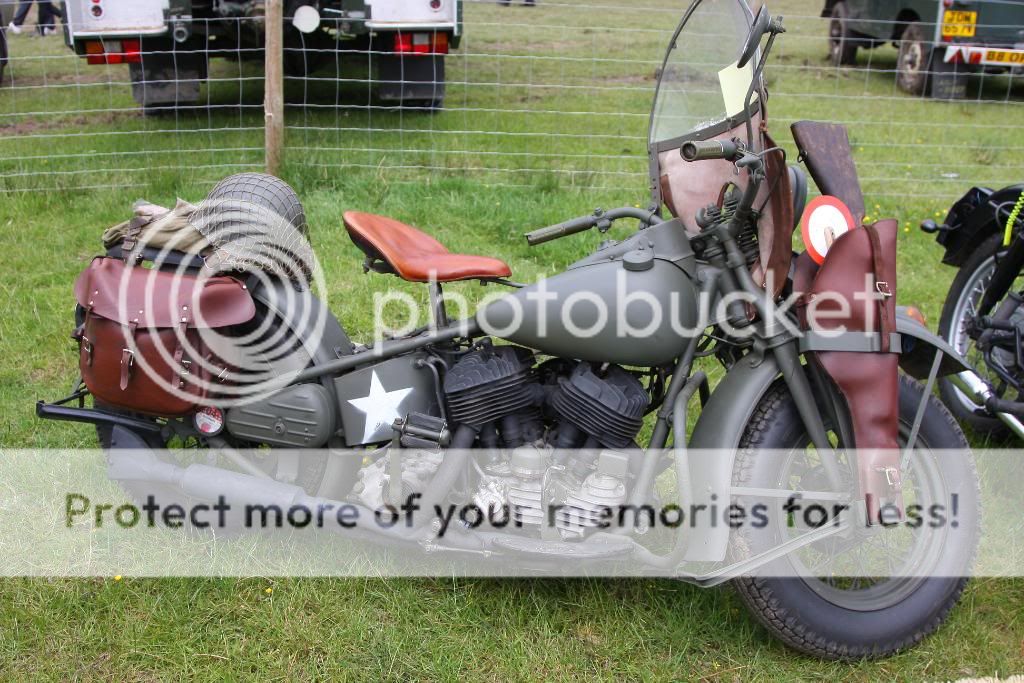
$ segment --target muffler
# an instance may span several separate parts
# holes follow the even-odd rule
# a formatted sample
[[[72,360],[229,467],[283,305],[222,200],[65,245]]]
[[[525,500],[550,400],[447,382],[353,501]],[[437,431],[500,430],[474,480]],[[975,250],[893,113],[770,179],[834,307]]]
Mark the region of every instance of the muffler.
[[[949,377],[953,384],[980,408],[986,408],[1005,424],[1019,437],[1024,439],[1024,424],[1013,414],[1007,410],[1012,406],[1015,412],[1019,412],[1021,408],[1020,404],[1003,400],[996,396],[989,386],[974,371],[963,371]]]

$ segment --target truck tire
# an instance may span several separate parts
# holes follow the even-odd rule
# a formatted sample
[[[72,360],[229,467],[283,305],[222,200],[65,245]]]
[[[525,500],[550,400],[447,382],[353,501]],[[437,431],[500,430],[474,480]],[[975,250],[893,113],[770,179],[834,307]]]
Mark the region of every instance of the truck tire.
[[[142,45],[143,62],[129,64],[133,97],[147,115],[169,113],[194,106],[200,100],[200,86],[207,76],[207,58],[200,43],[192,41],[182,44],[166,40],[144,41]]]
[[[833,6],[829,27],[829,36],[830,58],[834,66],[849,65],[855,64],[858,44],[848,26],[849,12],[845,2],[841,0]]]
[[[897,83],[901,90],[910,94],[921,96],[925,94],[930,80],[930,70],[934,53],[933,44],[927,39],[924,26],[918,22],[908,24],[901,37],[898,56],[897,71]]]
[[[957,524],[946,524],[940,537],[910,534],[881,540],[878,535],[908,531],[900,529],[868,531],[854,527],[851,536],[816,548],[817,543],[778,559],[764,576],[741,577],[732,583],[756,619],[787,646],[819,658],[848,660],[884,657],[914,645],[940,627],[961,596],[973,561],[979,536],[980,494],[976,469],[964,437],[954,419],[937,398],[929,396],[914,455],[905,473],[904,488],[916,501],[949,500],[950,489],[959,493]],[[733,473],[733,486],[817,490],[828,489],[812,449],[806,448],[810,441],[787,386],[780,381],[761,399],[742,438]],[[907,562],[916,570],[906,577],[876,576],[869,578],[836,578],[826,566],[821,578],[810,571],[808,554],[850,558],[870,564],[873,544],[907,539],[906,557],[894,563]],[[806,531],[786,528],[792,518],[771,514],[767,528],[755,532],[742,527],[733,538],[733,557],[752,556],[776,546],[780,540]],[[905,443],[924,391],[920,384],[902,375],[899,382],[900,443]],[[840,461],[841,474],[853,478],[853,463]],[[884,548],[881,553],[892,559],[892,549]]]

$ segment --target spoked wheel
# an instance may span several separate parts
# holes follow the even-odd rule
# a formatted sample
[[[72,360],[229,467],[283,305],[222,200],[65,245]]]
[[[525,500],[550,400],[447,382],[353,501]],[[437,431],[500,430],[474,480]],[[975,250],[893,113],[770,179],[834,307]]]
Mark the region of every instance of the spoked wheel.
[[[845,2],[839,1],[833,7],[829,27],[829,39],[830,59],[835,66],[845,65],[851,65],[855,63],[858,46],[847,25],[848,15],[848,10]]]
[[[752,614],[771,632],[792,648],[819,657],[833,659],[879,658],[914,645],[941,625],[963,591],[974,556],[978,537],[979,501],[977,474],[965,440],[951,415],[938,400],[930,396],[914,451],[902,473],[905,506],[949,502],[951,490],[959,494],[957,525],[946,524],[941,528],[911,528],[902,524],[892,528],[866,527],[856,518],[852,529],[800,548],[772,564],[764,576],[739,578],[733,583]],[[744,435],[734,471],[734,485],[811,492],[829,490],[820,459],[813,447],[786,386],[779,382],[763,397]],[[765,529],[737,533],[732,540],[734,557],[752,556],[811,530],[799,518],[774,513]],[[921,385],[901,376],[899,403],[901,445],[906,443],[922,393]],[[843,477],[852,484],[855,466],[841,454],[839,464]],[[820,501],[828,509],[834,503]]]
[[[967,362],[979,376],[989,382],[998,396],[1005,397],[1006,388],[998,376],[987,367],[983,355],[977,348],[974,341],[967,333],[968,322],[972,320],[995,271],[996,265],[995,255],[1002,241],[1002,235],[992,235],[980,244],[958,271],[945,301],[940,319],[938,332]],[[977,405],[947,379],[939,379],[941,397],[959,422],[968,425],[977,433],[999,438],[1008,435],[1008,430],[1000,420],[991,416],[981,407]],[[1009,291],[1019,291],[1024,288],[1024,278],[1018,278]]]
[[[929,70],[931,65],[933,49],[931,44],[926,38],[926,33],[922,24],[915,22],[908,25],[901,36],[898,56],[897,83],[902,90],[910,94],[919,95],[925,94],[929,81]]]

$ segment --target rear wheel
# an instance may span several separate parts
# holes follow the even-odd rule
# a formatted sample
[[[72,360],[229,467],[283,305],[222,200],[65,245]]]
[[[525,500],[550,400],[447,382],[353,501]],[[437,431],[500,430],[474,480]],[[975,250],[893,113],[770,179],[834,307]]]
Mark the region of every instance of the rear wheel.
[[[924,95],[929,82],[929,70],[931,66],[933,51],[933,46],[926,36],[925,28],[921,23],[913,22],[908,25],[902,35],[899,48],[897,72],[897,84],[905,92],[916,95]]]
[[[848,24],[849,12],[845,2],[839,1],[833,7],[829,27],[829,33],[830,59],[834,65],[851,65],[855,63],[858,46],[853,35],[849,29]]]
[[[814,656],[831,659],[879,658],[916,644],[942,624],[964,589],[976,549],[979,499],[977,475],[964,438],[952,416],[936,398],[930,396],[913,455],[903,472],[904,503],[927,505],[929,500],[948,501],[950,490],[959,493],[958,525],[923,534],[903,526],[889,529],[856,525],[849,534],[833,536],[795,551],[771,564],[771,576],[743,577],[733,583],[751,612],[770,632],[791,647]],[[734,470],[734,486],[812,491],[824,489],[821,462],[813,449],[788,388],[780,381],[764,396],[744,434]],[[786,515],[772,515],[768,528],[754,533],[738,533],[733,540],[733,554],[743,557],[765,551],[808,530],[789,526]],[[899,387],[900,441],[904,445],[923,393],[920,384],[901,376]],[[855,466],[840,454],[840,467],[844,478],[852,480]],[[844,576],[843,567],[856,569]]]

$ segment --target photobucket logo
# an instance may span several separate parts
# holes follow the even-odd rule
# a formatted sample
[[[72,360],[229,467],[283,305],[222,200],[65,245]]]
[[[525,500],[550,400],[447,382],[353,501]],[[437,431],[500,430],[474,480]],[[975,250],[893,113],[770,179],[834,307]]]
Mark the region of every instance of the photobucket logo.
[[[325,292],[322,272],[305,235],[289,221],[264,205],[237,199],[209,200],[184,216],[181,230],[160,233],[159,248],[145,228],[139,238],[140,247],[150,246],[147,257],[154,265],[152,269],[127,268],[119,284],[118,307],[121,320],[129,323],[122,328],[128,369],[122,369],[122,385],[139,373],[162,391],[186,403],[227,407],[265,396],[285,385],[310,362],[310,350],[317,347],[327,321],[327,307],[312,305],[311,296]],[[251,303],[247,296],[258,289],[260,301]],[[255,316],[245,315],[256,305]]]
[[[547,278],[517,292],[494,291],[475,303],[460,291],[444,292],[441,302],[449,320],[466,322],[473,314],[485,333],[500,338],[515,338],[523,329],[536,338],[568,334],[581,341],[611,334],[625,342],[668,333],[683,339],[699,335],[713,325],[730,338],[741,341],[757,333],[761,327],[749,324],[763,312],[774,332],[785,331],[795,337],[803,336],[805,327],[824,337],[837,337],[853,330],[871,334],[878,328],[877,307],[886,296],[878,292],[872,277],[866,274],[862,289],[851,293],[824,291],[807,297],[796,291],[775,300],[766,293],[774,290],[770,272],[763,292],[700,290],[690,287],[659,291],[637,288],[623,269],[617,272],[612,286],[577,288],[567,292]],[[374,295],[375,332],[378,339],[400,337],[437,323],[432,313],[416,298],[406,292],[391,290]]]

